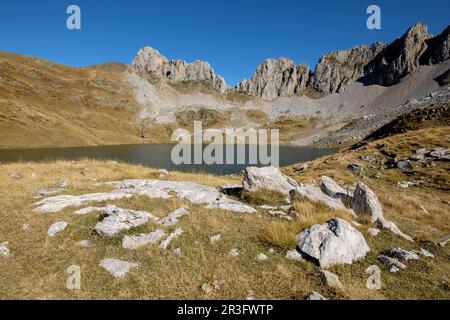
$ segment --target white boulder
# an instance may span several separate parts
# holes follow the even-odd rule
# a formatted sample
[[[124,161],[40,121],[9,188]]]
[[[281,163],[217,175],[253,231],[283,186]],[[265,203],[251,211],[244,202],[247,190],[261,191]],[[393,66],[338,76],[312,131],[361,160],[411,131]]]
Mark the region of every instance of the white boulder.
[[[303,256],[309,257],[315,261],[323,268],[338,264],[350,264],[355,261],[364,258],[370,250],[365,240],[364,236],[349,223],[341,218],[334,218],[326,223],[319,225],[315,225],[297,235],[298,249]]]

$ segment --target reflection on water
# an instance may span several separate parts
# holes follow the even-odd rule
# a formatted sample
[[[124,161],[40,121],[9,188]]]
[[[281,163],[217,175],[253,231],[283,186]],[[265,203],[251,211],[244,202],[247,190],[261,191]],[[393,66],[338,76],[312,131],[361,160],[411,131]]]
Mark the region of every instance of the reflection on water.
[[[238,172],[248,166],[248,148],[246,148],[246,164],[214,164],[212,165],[200,164],[193,165],[189,164],[176,165],[171,162],[171,152],[174,144],[154,144],[152,145],[128,145],[81,147],[59,148],[8,150],[0,150],[0,163],[4,163],[20,161],[33,161],[37,162],[51,160],[74,160],[85,158],[113,160],[133,164],[140,164],[149,167],[188,172],[204,172],[222,175],[230,174]],[[313,160],[320,157],[334,153],[334,149],[303,148],[288,146],[279,146],[280,162],[280,166],[284,166]],[[268,152],[270,156],[270,146]]]

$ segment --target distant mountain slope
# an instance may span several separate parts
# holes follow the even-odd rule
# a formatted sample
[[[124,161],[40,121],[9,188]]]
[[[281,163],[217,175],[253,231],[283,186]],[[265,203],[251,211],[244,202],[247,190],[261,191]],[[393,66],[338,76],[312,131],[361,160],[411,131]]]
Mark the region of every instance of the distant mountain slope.
[[[337,146],[344,140],[359,141],[394,117],[411,110],[402,106],[412,99],[421,99],[448,86],[449,58],[449,27],[436,37],[428,34],[425,24],[415,24],[399,39],[388,45],[377,43],[371,46],[358,46],[352,49],[332,52],[323,56],[313,74],[307,65],[298,65],[286,58],[268,59],[258,67],[252,79],[243,81],[234,88],[228,87],[222,77],[218,76],[207,62],[198,61],[191,63],[179,60],[170,60],[151,47],[141,48],[132,64],[108,63],[91,67],[74,68],[19,54],[0,53],[0,148],[89,145],[169,142],[172,131],[179,127],[191,129],[194,120],[202,120],[206,128],[280,128],[281,142],[301,145],[320,144]]]

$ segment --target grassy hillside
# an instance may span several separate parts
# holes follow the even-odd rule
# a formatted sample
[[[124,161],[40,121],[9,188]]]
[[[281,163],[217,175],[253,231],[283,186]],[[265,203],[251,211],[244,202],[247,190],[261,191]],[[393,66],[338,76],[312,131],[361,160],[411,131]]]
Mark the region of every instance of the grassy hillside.
[[[387,159],[379,150],[380,143],[388,151],[405,158],[420,148],[450,147],[450,128],[443,127],[422,129],[371,142],[359,149],[346,151],[303,165],[295,165],[283,170],[298,181],[305,182],[317,181],[324,173],[345,184],[363,180],[378,194],[387,218],[397,223],[400,229],[413,237],[416,242],[410,243],[387,231],[382,231],[378,238],[368,235],[370,224],[366,219],[355,219],[342,212],[337,212],[298,198],[293,205],[300,216],[292,222],[278,220],[261,211],[255,214],[240,214],[205,208],[175,198],[164,200],[141,197],[109,202],[125,208],[148,211],[160,217],[183,205],[192,215],[181,219],[178,225],[186,232],[174,241],[167,252],[161,252],[156,245],[133,251],[122,249],[121,244],[122,235],[153,231],[156,227],[153,223],[130,230],[110,239],[93,235],[92,231],[99,218],[98,212],[83,216],[73,215],[74,207],[55,214],[32,213],[30,208],[38,188],[55,186],[60,178],[67,178],[70,182],[67,194],[79,194],[110,190],[110,186],[95,186],[95,182],[134,178],[158,178],[159,174],[156,170],[112,162],[89,161],[44,163],[22,163],[0,166],[0,188],[4,191],[0,201],[0,241],[8,241],[12,256],[0,259],[0,298],[77,299],[242,299],[252,290],[256,299],[303,299],[313,290],[318,291],[330,299],[450,299],[450,265],[448,261],[449,247],[436,247],[432,241],[450,232],[449,201],[450,163],[437,160],[430,168],[415,167],[408,171],[384,169],[382,163]],[[345,286],[341,289],[328,288],[311,274],[319,268],[311,262],[295,262],[285,258],[286,250],[295,248],[295,235],[312,224],[324,222],[333,216],[341,216],[361,224],[358,228],[364,235],[372,251],[365,259],[350,266],[336,266],[329,269],[338,275]],[[368,290],[365,285],[368,275],[365,271],[369,265],[378,264],[376,258],[382,251],[396,246],[417,250],[421,247],[426,248],[436,255],[436,259],[425,259],[408,265],[408,269],[393,274],[382,268],[382,290]],[[142,266],[129,272],[123,280],[114,279],[98,264],[101,259],[111,257],[140,262]],[[171,172],[170,179],[192,181],[214,186],[242,181],[238,176],[222,177]],[[82,279],[82,290],[70,291],[65,288],[67,267],[74,264],[81,265]],[[251,204],[280,202],[278,195],[262,192],[243,199]],[[52,222],[66,220],[70,226],[54,238],[48,238],[45,233]],[[423,181],[416,186],[406,189],[397,188],[396,182],[411,179]],[[362,163],[365,171],[359,175],[347,170],[348,163]],[[210,294],[206,294],[200,286],[216,282],[219,286]],[[90,248],[80,248],[75,242],[88,238],[94,245]],[[270,258],[265,262],[256,261],[256,253],[264,253]],[[239,248],[241,253],[237,258],[227,255],[231,248]],[[210,237],[217,234],[223,235],[218,244],[211,244]],[[183,256],[179,258],[171,250],[182,247]],[[372,162],[361,161],[361,157],[374,157],[379,160]],[[28,229],[23,230],[23,224],[28,224]]]

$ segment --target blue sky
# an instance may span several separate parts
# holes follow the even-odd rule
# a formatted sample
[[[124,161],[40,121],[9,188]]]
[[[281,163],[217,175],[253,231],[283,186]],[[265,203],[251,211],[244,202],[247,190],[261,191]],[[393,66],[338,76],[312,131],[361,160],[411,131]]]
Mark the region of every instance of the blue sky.
[[[305,62],[314,68],[320,56],[329,51],[349,48],[359,44],[370,44],[376,41],[390,42],[401,35],[410,26],[419,21],[427,22],[432,33],[440,33],[450,22],[450,0],[370,0],[323,1],[291,0],[180,0],[164,1],[142,0],[44,0],[16,1],[0,1],[0,50],[31,55],[74,66],[82,66],[111,61],[130,63],[139,49],[144,46],[152,46],[169,58],[191,61],[204,60],[210,62],[216,72],[223,75],[229,84],[233,85],[244,77],[251,77],[257,65],[267,58],[286,56],[298,63]],[[82,12],[82,31],[69,31],[66,27],[66,10],[69,4],[78,4]],[[366,28],[366,8],[371,4],[380,5],[382,12],[382,29],[371,31]]]

